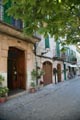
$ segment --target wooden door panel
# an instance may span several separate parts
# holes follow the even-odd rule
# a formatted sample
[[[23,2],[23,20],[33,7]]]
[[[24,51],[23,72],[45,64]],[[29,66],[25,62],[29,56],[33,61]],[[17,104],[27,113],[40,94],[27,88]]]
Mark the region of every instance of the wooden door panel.
[[[18,66],[17,64],[18,74],[18,78],[19,84],[20,86],[19,85],[20,88],[25,89],[26,84],[25,79],[25,61],[24,57],[25,59],[25,54],[22,52],[21,52],[18,58],[17,62]]]
[[[22,51],[16,48],[12,47],[9,48],[8,57],[8,86],[9,88],[14,90],[15,89],[21,88],[25,89],[26,88],[25,73],[25,55],[24,51]]]
[[[13,86],[13,89],[16,89],[17,87],[17,83],[18,85],[17,80],[17,64],[16,60],[13,60],[12,63],[12,80],[13,84],[12,82]]]
[[[12,59],[9,59],[8,62],[9,66],[8,64],[8,85],[9,89],[16,89],[17,85],[17,75],[14,73],[18,70],[15,69],[16,64],[16,60]]]
[[[45,62],[43,65],[43,70],[45,71],[45,75],[43,77],[44,81],[44,85],[46,85],[52,83],[52,64],[49,62]]]

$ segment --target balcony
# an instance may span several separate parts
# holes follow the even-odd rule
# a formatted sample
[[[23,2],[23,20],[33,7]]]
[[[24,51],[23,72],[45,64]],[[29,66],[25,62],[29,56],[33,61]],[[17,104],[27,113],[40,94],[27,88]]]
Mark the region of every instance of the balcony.
[[[67,57],[65,52],[63,52],[65,53],[61,52],[60,57],[61,59],[66,60]]]
[[[66,54],[64,53],[59,54],[61,55],[57,55],[55,52],[53,55],[53,59],[56,60],[65,61],[66,59]]]
[[[77,59],[74,55],[71,59],[70,57],[70,62],[73,64],[77,64]]]

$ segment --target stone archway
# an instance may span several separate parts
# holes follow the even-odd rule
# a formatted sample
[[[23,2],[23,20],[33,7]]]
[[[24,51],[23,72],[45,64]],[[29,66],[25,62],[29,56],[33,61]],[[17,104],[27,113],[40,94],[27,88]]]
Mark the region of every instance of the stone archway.
[[[20,50],[14,47],[9,47],[8,54],[8,62],[7,60],[8,64],[7,62],[8,66],[8,71],[7,69],[8,73],[7,83],[8,85],[9,91],[12,90],[22,89],[26,89],[26,83],[25,68],[25,52],[22,50]]]
[[[52,63],[48,61],[47,61],[43,63],[43,69],[45,73],[44,77],[43,75],[44,85],[46,85],[53,83],[52,82]]]

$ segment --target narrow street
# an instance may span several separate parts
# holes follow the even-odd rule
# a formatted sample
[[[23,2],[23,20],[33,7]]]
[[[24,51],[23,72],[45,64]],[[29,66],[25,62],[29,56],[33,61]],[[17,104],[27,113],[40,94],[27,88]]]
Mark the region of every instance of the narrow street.
[[[33,94],[27,93],[23,95],[17,97],[9,100],[5,103],[4,104],[0,104],[0,120],[80,120],[80,77],[79,77],[74,78],[74,79],[63,82],[61,82],[55,85],[56,84],[52,84],[47,86],[43,88],[37,92]]]

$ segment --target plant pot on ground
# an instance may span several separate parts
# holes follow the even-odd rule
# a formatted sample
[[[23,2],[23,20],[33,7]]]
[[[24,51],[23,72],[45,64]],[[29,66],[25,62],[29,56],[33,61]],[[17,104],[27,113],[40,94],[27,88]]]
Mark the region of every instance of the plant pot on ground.
[[[6,101],[7,99],[8,88],[6,87],[0,87],[0,103],[2,103]]]
[[[33,69],[31,73],[31,78],[30,91],[34,91],[35,92],[38,88],[39,87],[40,87],[39,81],[42,75],[44,75],[44,71],[41,69]]]
[[[35,93],[36,91],[36,86],[34,81],[31,81],[29,92],[31,93]]]
[[[2,103],[6,101],[7,99],[8,88],[7,87],[3,87],[2,83],[4,80],[4,78],[1,74],[0,76],[0,103]]]
[[[33,69],[31,73],[32,79],[32,80],[36,81],[36,79],[38,84],[37,85],[38,87],[40,84],[39,85],[41,77],[42,76],[45,74],[44,70],[43,70],[39,68],[37,69]]]
[[[36,72],[34,68],[31,72],[31,79],[29,92],[32,93],[34,93],[36,90]]]

